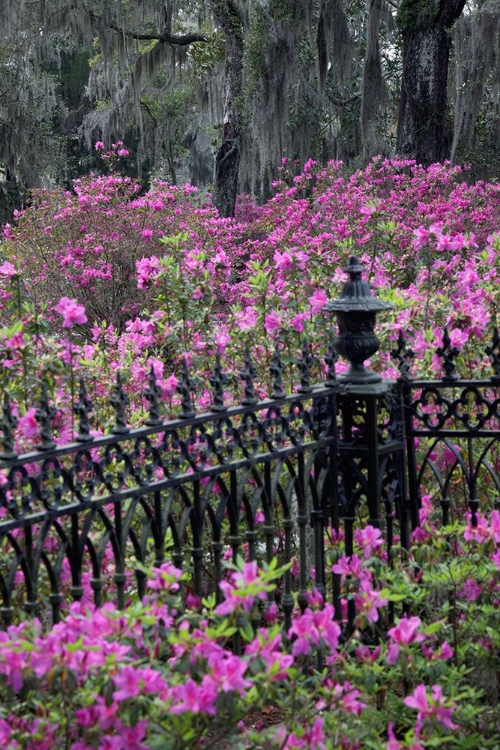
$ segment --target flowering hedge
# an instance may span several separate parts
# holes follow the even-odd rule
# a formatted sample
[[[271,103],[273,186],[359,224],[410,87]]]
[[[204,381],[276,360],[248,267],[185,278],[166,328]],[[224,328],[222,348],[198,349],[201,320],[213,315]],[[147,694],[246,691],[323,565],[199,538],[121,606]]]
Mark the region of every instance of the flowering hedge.
[[[459,168],[436,164],[426,170],[409,161],[375,161],[350,177],[334,162],[323,169],[310,161],[299,176],[285,159],[275,197],[261,208],[242,197],[235,220],[219,219],[211,203],[191,186],[174,187],[159,183],[143,196],[134,182],[115,173],[76,181],[73,192],[34,193],[32,205],[4,229],[0,250],[0,353],[2,381],[18,417],[15,450],[25,452],[40,437],[36,406],[41,381],[46,381],[55,410],[55,440],[64,444],[75,436],[73,408],[79,375],[85,374],[94,405],[93,432],[98,435],[111,425],[109,398],[118,369],[129,397],[128,421],[141,424],[149,407],[141,394],[152,368],[161,391],[164,417],[177,413],[179,365],[184,357],[198,378],[198,407],[208,404],[207,375],[217,351],[229,376],[227,399],[238,398],[239,371],[247,347],[253,354],[259,393],[268,392],[270,358],[277,345],[281,351],[288,388],[299,385],[291,367],[306,335],[318,378],[330,330],[322,312],[327,300],[338,295],[344,279],[342,268],[351,254],[358,255],[377,294],[394,305],[394,312],[381,320],[383,346],[372,362],[384,375],[395,375],[388,353],[399,329],[409,333],[419,374],[435,373],[440,366],[434,354],[446,325],[466,375],[484,372],[486,340],[497,321],[500,262],[500,185],[466,184]],[[40,621],[20,622],[0,635],[0,737],[5,747],[38,750],[60,747],[76,750],[205,747],[225,736],[229,747],[310,748],[494,748],[500,745],[500,728],[496,709],[500,645],[498,633],[500,520],[497,512],[444,530],[434,528],[432,503],[426,500],[410,553],[401,554],[395,545],[389,561],[378,529],[358,529],[355,554],[346,558],[339,532],[330,530],[329,566],[343,585],[341,621],[351,599],[357,609],[355,628],[349,633],[334,620],[332,606],[312,591],[307,610],[295,612],[289,632],[283,632],[279,607],[279,570],[272,566],[259,572],[251,560],[228,572],[221,603],[186,596],[184,576],[169,565],[148,572],[149,596],[141,603],[129,581],[127,608],[119,613],[110,602],[97,611],[85,601],[70,606],[63,621],[48,631]],[[98,146],[108,162],[126,156],[120,143],[110,153]],[[267,726],[266,715],[278,711],[279,725]],[[256,610],[264,617],[261,629],[253,631]]]
[[[220,353],[233,390],[239,386],[238,372],[248,347],[258,368],[258,384],[263,395],[269,388],[268,364],[277,343],[281,349],[287,385],[294,389],[299,381],[292,367],[306,335],[319,378],[331,323],[321,313],[328,299],[338,296],[345,277],[342,269],[351,253],[358,255],[377,294],[394,305],[394,312],[380,317],[383,344],[373,363],[388,377],[396,374],[388,354],[400,328],[408,334],[415,356],[415,371],[426,374],[440,370],[433,350],[441,344],[444,325],[448,326],[451,342],[461,353],[459,364],[468,375],[485,370],[484,348],[497,320],[500,261],[500,185],[482,183],[467,185],[459,167],[434,165],[425,170],[410,161],[374,160],[367,168],[348,177],[336,162],[322,168],[310,161],[302,174],[294,177],[285,159],[275,197],[261,208],[242,197],[235,220],[219,219],[208,199],[200,198],[192,186],[175,187],[157,183],[143,196],[130,179],[114,174],[84,178],[75,183],[74,192],[35,193],[31,207],[16,216],[15,226],[5,225],[1,252],[6,261],[0,265],[0,348],[4,383],[19,406],[19,414],[28,413],[42,378],[49,380],[60,418],[61,439],[68,440],[70,395],[80,371],[94,378],[95,430],[107,428],[107,399],[118,368],[131,401],[129,418],[133,424],[142,419],[146,405],[139,395],[153,366],[161,391],[167,416],[175,412],[180,364],[184,356],[198,375],[200,407],[210,402],[206,384],[215,351]]]
[[[202,601],[182,594],[183,574],[168,563],[149,571],[147,597],[139,603],[130,590],[130,604],[121,612],[109,603],[98,609],[86,603],[71,604],[64,620],[46,633],[38,620],[23,622],[0,634],[0,736],[3,748],[133,750],[209,747],[246,748],[325,748],[397,750],[495,748],[499,746],[498,686],[500,639],[497,625],[500,602],[500,514],[496,511],[462,527],[435,528],[432,518],[432,502],[425,502],[420,526],[407,557],[394,554],[389,562],[379,529],[357,530],[355,554],[346,558],[340,535],[329,532],[332,571],[342,578],[343,609],[353,596],[358,610],[353,631],[345,634],[334,618],[333,606],[311,591],[307,609],[295,612],[289,632],[283,632],[274,596],[281,572],[274,564],[259,570],[253,561],[229,570],[220,605],[211,596]],[[250,624],[258,608],[263,615],[263,625],[255,631]],[[242,646],[240,657],[233,652],[237,636]]]

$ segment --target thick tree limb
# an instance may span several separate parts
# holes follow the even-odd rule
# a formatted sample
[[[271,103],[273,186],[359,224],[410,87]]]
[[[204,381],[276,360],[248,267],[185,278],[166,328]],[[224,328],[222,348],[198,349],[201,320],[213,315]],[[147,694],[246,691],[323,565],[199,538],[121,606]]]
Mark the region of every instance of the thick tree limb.
[[[207,41],[206,35],[199,33],[195,33],[183,35],[177,35],[171,34],[169,30],[156,34],[148,34],[135,32],[124,29],[111,23],[106,22],[91,10],[86,8],[87,12],[92,19],[100,22],[104,22],[109,29],[126,37],[134,40],[143,41],[156,41],[173,46],[187,46],[194,43]]]

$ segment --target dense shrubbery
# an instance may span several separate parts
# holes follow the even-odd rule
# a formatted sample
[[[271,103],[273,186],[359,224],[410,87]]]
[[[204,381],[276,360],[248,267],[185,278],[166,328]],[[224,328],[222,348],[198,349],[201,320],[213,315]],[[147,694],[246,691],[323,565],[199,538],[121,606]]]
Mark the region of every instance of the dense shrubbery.
[[[259,366],[259,384],[266,390],[269,358],[279,342],[290,388],[296,385],[291,367],[306,335],[319,373],[330,325],[321,312],[328,298],[338,296],[344,277],[342,268],[351,254],[358,254],[377,293],[394,304],[394,312],[381,320],[382,330],[393,338],[401,327],[408,333],[421,373],[439,368],[432,351],[440,344],[444,324],[448,326],[452,343],[460,349],[462,364],[476,374],[483,367],[485,340],[496,324],[498,303],[500,186],[481,183],[466,185],[458,167],[435,165],[425,170],[408,161],[375,161],[363,171],[347,177],[337,163],[322,169],[310,162],[302,175],[292,177],[285,162],[274,198],[261,208],[242,198],[235,221],[219,219],[210,204],[197,198],[194,188],[157,185],[146,195],[138,197],[134,183],[117,175],[80,179],[73,193],[35,194],[33,205],[4,229],[2,279],[0,352],[4,363],[4,382],[23,412],[30,404],[43,376],[50,381],[61,413],[68,408],[68,395],[83,360],[86,373],[95,377],[96,430],[106,425],[105,403],[118,367],[132,399],[130,421],[141,419],[144,403],[138,395],[153,365],[161,387],[167,416],[178,402],[175,389],[183,356],[202,377],[211,367],[217,350],[235,386],[247,346]],[[56,313],[61,296],[84,306],[87,323],[72,328]],[[395,374],[388,355],[392,344],[385,336],[377,367],[388,376]],[[198,402],[203,406],[209,398],[201,376]]]
[[[388,352],[400,328],[408,333],[420,373],[434,372],[440,367],[434,354],[446,324],[466,374],[484,371],[486,341],[497,322],[500,270],[500,185],[462,183],[459,169],[436,164],[425,171],[410,161],[376,161],[349,178],[336,163],[323,168],[308,162],[303,174],[293,177],[285,160],[275,197],[261,208],[241,198],[236,220],[221,220],[192,187],[175,188],[160,183],[142,197],[132,182],[117,175],[80,179],[73,193],[39,193],[13,227],[6,226],[0,249],[0,354],[3,389],[8,392],[17,415],[16,448],[21,453],[37,441],[40,429],[34,405],[44,379],[56,409],[56,441],[69,442],[75,431],[72,409],[79,375],[85,373],[95,407],[94,432],[107,430],[111,418],[108,400],[118,369],[130,397],[129,422],[141,423],[148,405],[141,395],[152,367],[160,386],[165,417],[176,413],[180,397],[176,390],[181,360],[185,357],[199,381],[198,406],[210,403],[205,378],[218,351],[235,391],[246,348],[253,352],[260,392],[267,391],[269,359],[279,345],[289,388],[299,385],[291,367],[307,336],[319,379],[330,326],[321,313],[328,298],[339,296],[347,257],[358,255],[377,294],[395,306],[382,322],[383,346],[374,365],[387,376],[395,374]],[[428,500],[408,558],[395,550],[389,562],[377,529],[358,530],[356,555],[346,559],[340,540],[330,545],[330,566],[344,581],[344,599],[354,598],[358,614],[354,631],[341,633],[330,608],[312,591],[307,611],[295,613],[291,630],[283,634],[276,604],[267,605],[278,575],[272,568],[259,575],[251,561],[227,578],[224,602],[184,600],[177,573],[171,566],[150,572],[149,597],[139,604],[130,585],[128,608],[118,613],[110,603],[97,612],[85,603],[71,606],[64,621],[46,633],[39,622],[22,622],[0,635],[0,739],[7,748],[119,749],[205,747],[230,730],[229,747],[310,748],[499,748],[497,701],[500,644],[498,634],[500,521],[497,513],[465,526],[436,530]],[[267,625],[254,634],[249,612],[261,606]],[[265,728],[266,712],[278,707],[280,725]],[[238,635],[244,646],[241,659],[230,650]]]
[[[499,746],[498,686],[500,638],[497,625],[499,608],[500,516],[497,512],[463,528],[437,529],[432,523],[431,504],[427,502],[408,558],[393,554],[390,565],[379,530],[368,527],[357,532],[355,555],[346,558],[341,540],[329,546],[334,572],[342,577],[344,601],[353,596],[358,612],[352,633],[343,634],[331,607],[312,591],[305,612],[296,611],[288,634],[283,632],[275,603],[268,603],[281,571],[272,566],[259,572],[254,562],[245,563],[238,571],[229,571],[222,603],[181,596],[182,574],[168,563],[149,572],[147,598],[140,604],[130,591],[130,604],[121,612],[110,603],[97,610],[88,603],[72,604],[64,621],[45,633],[39,621],[24,622],[0,634],[0,736],[3,748],[134,750],[208,747],[354,749],[495,748]],[[254,633],[250,621],[259,606],[266,623]],[[236,633],[244,646],[239,657],[232,650]],[[406,615],[391,620],[393,608]]]

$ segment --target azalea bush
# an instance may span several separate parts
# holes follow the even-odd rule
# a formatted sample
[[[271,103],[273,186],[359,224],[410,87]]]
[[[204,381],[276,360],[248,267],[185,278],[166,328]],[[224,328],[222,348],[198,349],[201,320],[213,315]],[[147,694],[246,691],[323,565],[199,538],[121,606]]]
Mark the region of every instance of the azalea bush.
[[[257,397],[269,394],[279,350],[286,390],[295,391],[300,383],[297,357],[310,359],[313,379],[324,379],[333,323],[322,313],[328,300],[340,295],[349,256],[358,256],[377,295],[393,304],[393,312],[380,316],[382,347],[369,364],[387,377],[398,376],[389,353],[402,329],[415,353],[413,374],[438,375],[442,365],[434,350],[443,344],[444,326],[457,353],[457,367],[468,378],[492,373],[487,347],[497,321],[500,281],[500,186],[492,184],[467,185],[459,168],[444,164],[423,169],[410,160],[377,160],[350,176],[335,162],[323,167],[309,161],[299,175],[285,159],[273,198],[260,208],[242,196],[234,220],[220,219],[207,196],[198,196],[196,189],[156,183],[148,193],[114,171],[77,180],[72,191],[34,192],[32,204],[4,228],[0,249],[0,353],[2,388],[10,400],[15,452],[28,453],[42,438],[39,405],[42,383],[49,398],[55,444],[72,442],[79,428],[73,405],[79,398],[93,404],[90,437],[110,432],[116,419],[110,401],[119,375],[128,425],[144,424],[150,406],[144,388],[157,388],[163,418],[179,415],[181,368],[185,362],[196,389],[194,406],[201,411],[213,402],[209,376],[217,354],[226,375],[224,403],[237,403],[243,397],[242,366],[253,372]],[[13,625],[0,635],[0,738],[6,748],[110,749],[207,747],[225,737],[229,747],[308,748],[496,748],[500,742],[498,714],[500,518],[497,512],[460,519],[466,524],[438,528],[430,482],[410,550],[386,549],[380,530],[357,528],[355,553],[346,557],[340,529],[329,529],[327,559],[337,598],[310,590],[307,608],[294,612],[290,627],[284,627],[279,594],[283,570],[246,560],[228,570],[219,594],[200,600],[188,594],[190,572],[182,573],[169,564],[143,571],[149,586],[141,602],[132,575],[124,583],[126,607],[119,611],[112,602],[114,559],[103,550],[103,607],[93,607],[91,568],[82,575],[82,600],[62,608],[63,620],[51,628],[46,618],[25,621],[20,607]],[[122,143],[107,150],[98,144],[108,167],[127,157]],[[438,445],[434,461],[450,461]],[[62,573],[70,600],[70,570]],[[267,726],[268,715],[277,715],[277,725]]]
[[[147,572],[147,594],[141,603],[132,594],[122,612],[110,603],[97,608],[85,603],[72,603],[63,621],[47,631],[38,620],[24,621],[0,634],[0,735],[4,748],[134,750],[207,747],[256,748],[368,748],[393,750],[433,748],[496,748],[500,740],[500,722],[497,709],[500,643],[497,624],[500,601],[500,513],[469,518],[466,525],[438,529],[433,523],[430,499],[422,509],[421,526],[415,533],[411,549],[405,553],[394,548],[389,558],[379,529],[357,528],[354,554],[346,557],[340,531],[328,533],[332,574],[342,580],[340,610],[345,612],[352,597],[357,611],[352,628],[317,591],[310,592],[306,609],[294,611],[291,627],[285,632],[273,593],[283,571],[274,564],[258,567],[254,560],[230,566],[221,587],[223,598],[218,605],[213,595],[201,600],[182,591],[185,575],[168,562]],[[254,630],[255,613],[260,613],[261,625]]]
[[[415,354],[413,374],[438,374],[442,366],[434,351],[443,343],[443,329],[447,325],[451,343],[459,352],[456,364],[466,377],[491,372],[485,351],[497,322],[500,263],[500,185],[483,183],[467,185],[459,167],[437,164],[425,169],[408,160],[377,160],[349,177],[337,162],[324,167],[308,162],[303,173],[294,177],[285,159],[275,197],[259,208],[243,197],[234,220],[220,219],[207,197],[199,197],[193,186],[174,187],[159,182],[142,196],[137,185],[118,174],[91,175],[76,182],[72,192],[35,193],[30,207],[17,215],[13,226],[6,225],[0,248],[0,351],[3,381],[21,418],[35,404],[43,378],[49,383],[61,426],[60,440],[66,440],[73,420],[70,407],[78,377],[84,373],[91,383],[95,431],[104,431],[110,423],[109,397],[119,369],[130,403],[127,416],[132,425],[142,422],[147,404],[141,396],[153,368],[161,394],[164,417],[175,415],[180,399],[176,389],[184,359],[197,386],[196,400],[200,409],[212,402],[207,380],[217,352],[227,376],[227,402],[242,398],[240,372],[248,349],[252,355],[258,396],[268,394],[272,380],[269,369],[276,346],[280,351],[286,388],[296,390],[301,380],[296,364],[307,338],[313,378],[322,379],[333,322],[322,313],[328,299],[338,297],[345,279],[343,269],[352,253],[358,256],[377,295],[393,304],[394,310],[379,317],[382,346],[371,362],[385,377],[398,375],[389,356],[400,330],[404,331]],[[110,164],[122,145],[108,152],[98,144]],[[339,361],[338,372],[347,366]]]

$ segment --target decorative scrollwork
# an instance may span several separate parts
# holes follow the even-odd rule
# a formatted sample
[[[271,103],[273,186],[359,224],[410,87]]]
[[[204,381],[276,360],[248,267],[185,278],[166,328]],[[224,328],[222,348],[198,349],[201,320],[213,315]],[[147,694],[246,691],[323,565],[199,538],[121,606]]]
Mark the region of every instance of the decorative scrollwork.
[[[15,437],[14,434],[15,427],[17,426],[18,420],[13,411],[12,408],[7,391],[5,390],[2,411],[2,416],[0,419],[0,429],[3,433],[2,443],[3,449],[0,455],[0,460],[4,459],[5,460],[15,458],[17,454],[14,450]]]
[[[257,403],[258,399],[255,393],[254,382],[256,375],[256,370],[252,362],[249,350],[246,348],[245,355],[244,366],[239,376],[244,383],[244,396],[242,400],[242,405],[252,405]]]
[[[453,414],[453,401],[445,397],[440,389],[431,386],[423,388],[419,398],[414,401],[412,405],[412,410],[415,417],[429,430],[437,430],[443,427]]]
[[[265,440],[270,451],[277,450],[285,444],[288,433],[288,426],[286,418],[282,415],[280,407],[276,406],[268,409],[266,416],[263,421],[263,427],[265,434]]]
[[[213,372],[208,379],[214,391],[214,397],[213,402],[210,407],[211,411],[218,412],[227,410],[227,406],[224,405],[224,387],[229,382],[229,378],[222,371],[220,359],[220,354],[217,350],[216,359]]]
[[[195,414],[192,405],[192,396],[194,392],[194,382],[189,373],[186,359],[184,357],[182,365],[182,372],[181,379],[176,389],[181,397],[181,406],[182,408],[181,419],[191,419]]]
[[[241,422],[237,429],[237,444],[247,459],[256,456],[265,439],[265,434],[263,425],[254,412],[246,412],[242,417]]]
[[[276,347],[271,360],[270,371],[273,379],[271,397],[273,399],[281,399],[286,396],[283,385],[283,371],[284,367],[281,358],[280,352],[278,347]]]
[[[442,359],[443,369],[444,371],[443,380],[455,381],[458,377],[454,361],[459,354],[458,347],[452,346],[447,327],[445,327],[443,335],[443,346],[436,349],[436,354]]]
[[[401,328],[399,331],[397,346],[390,351],[391,357],[397,361],[397,365],[401,379],[407,379],[410,377],[411,363],[415,355],[412,349],[408,348],[406,338]]]
[[[144,395],[149,403],[149,415],[146,421],[146,425],[157,425],[161,424],[162,420],[160,416],[160,408],[159,401],[161,394],[161,390],[157,383],[155,371],[153,365],[151,365],[148,387],[144,391]]]
[[[231,419],[224,418],[218,421],[211,435],[214,452],[220,464],[230,462],[233,457],[237,443],[237,432],[234,428]]]
[[[52,438],[52,426],[56,413],[55,407],[51,405],[49,400],[47,383],[43,380],[42,385],[42,390],[40,404],[35,413],[35,417],[40,426],[40,433],[41,441],[39,445],[39,450],[50,450],[56,446],[56,442]]]
[[[116,383],[110,402],[115,411],[115,424],[112,430],[113,433],[118,434],[124,434],[130,431],[126,422],[125,407],[129,405],[130,400],[123,388],[120,372],[118,370],[116,376]]]
[[[484,397],[478,388],[470,387],[463,389],[459,398],[452,405],[453,412],[457,419],[462,422],[468,430],[476,430],[481,428],[488,424],[493,412],[493,404]]]
[[[311,420],[309,412],[305,410],[305,409],[301,401],[297,401],[290,404],[287,421],[288,423],[288,428],[287,430],[289,438],[294,445],[300,445],[303,443],[310,431],[311,425]]]
[[[200,470],[206,467],[209,460],[214,451],[212,437],[206,430],[204,424],[191,426],[189,437],[186,441],[187,452],[187,456],[189,463],[194,470]]]
[[[297,363],[301,376],[300,385],[298,389],[298,393],[309,393],[312,389],[310,381],[310,374],[313,362],[313,358],[307,340],[304,339],[301,356]]]
[[[168,478],[175,478],[180,472],[182,467],[187,461],[187,447],[181,441],[177,430],[173,429],[168,429],[161,436],[161,441],[157,444],[157,449],[159,456],[159,464]]]
[[[334,338],[330,335],[327,352],[324,358],[325,363],[327,368],[327,377],[325,383],[326,387],[335,387],[337,383],[336,372],[336,362],[338,358],[334,345]]]

